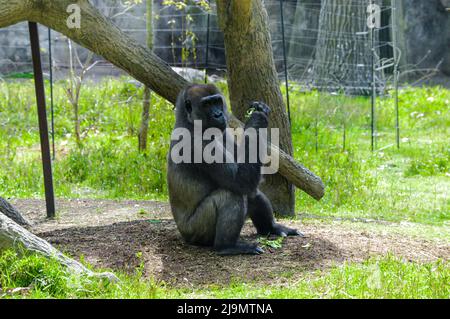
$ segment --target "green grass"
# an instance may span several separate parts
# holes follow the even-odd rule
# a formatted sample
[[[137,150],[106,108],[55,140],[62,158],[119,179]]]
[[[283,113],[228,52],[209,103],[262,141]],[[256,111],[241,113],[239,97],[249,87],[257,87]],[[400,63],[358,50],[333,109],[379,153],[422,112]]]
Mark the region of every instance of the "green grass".
[[[370,99],[363,97],[350,97],[314,92],[303,92],[293,84],[290,91],[293,140],[296,158],[322,178],[326,186],[326,195],[319,203],[297,190],[297,211],[304,214],[331,217],[357,217],[395,221],[407,221],[440,225],[447,224],[450,217],[450,202],[448,192],[450,185],[450,151],[448,140],[450,133],[450,91],[442,88],[405,88],[400,91],[400,123],[402,142],[399,151],[395,145],[395,112],[392,98],[386,97],[379,100],[377,106],[377,152],[370,152]],[[149,146],[146,155],[137,152],[137,139],[143,90],[130,83],[128,78],[105,80],[99,83],[86,83],[82,90],[80,100],[81,127],[84,136],[81,146],[76,145],[73,134],[73,112],[64,91],[65,82],[55,83],[55,117],[57,156],[54,166],[55,189],[58,197],[72,198],[77,197],[127,199],[156,199],[167,200],[166,173],[166,157],[174,117],[172,106],[158,96],[153,96],[150,119]],[[34,88],[31,80],[0,82],[0,146],[3,151],[0,155],[0,196],[22,198],[43,197],[43,181],[40,161],[38,129],[34,98]],[[220,87],[227,93],[226,85]],[[345,126],[345,147],[343,140]]]
[[[383,222],[369,222],[366,220],[361,220],[349,219],[347,220],[333,220],[332,222],[333,226],[353,231],[364,232],[376,236],[384,236],[388,234],[395,235],[401,237],[405,236],[414,239],[418,239],[425,240],[436,243],[440,245],[450,245],[450,227],[419,223],[414,223],[403,221],[399,223]],[[331,222],[319,218],[315,219],[307,218],[302,220],[302,225],[315,225],[319,226]]]
[[[370,152],[370,101],[361,97],[334,96],[316,92],[308,94],[293,91],[293,136],[296,158],[322,177],[327,188],[325,197],[319,203],[299,192],[297,198],[298,211],[321,216],[360,217],[397,221],[405,220],[424,223],[441,224],[449,221],[450,203],[448,194],[450,157],[448,139],[450,131],[450,91],[440,88],[408,88],[400,91],[400,124],[402,141],[400,150],[396,148],[395,125],[395,111],[393,101],[390,97],[378,100],[377,124],[378,132],[376,152]],[[344,127],[346,133],[345,150],[343,141]]]
[[[363,97],[350,97],[314,92],[303,92],[293,84],[290,91],[294,150],[296,159],[320,176],[326,185],[326,195],[319,203],[300,191],[296,193],[297,211],[305,222],[315,222],[315,218],[342,219],[341,225],[373,232],[389,232],[448,243],[450,221],[450,149],[448,141],[450,134],[450,91],[442,88],[403,88],[400,93],[400,108],[401,148],[397,149],[395,143],[395,112],[392,97],[379,99],[377,106],[377,143],[375,152],[370,151],[370,100]],[[58,197],[69,198],[152,199],[167,200],[166,159],[174,116],[172,106],[157,96],[152,97],[148,151],[144,154],[137,152],[137,139],[143,91],[129,82],[129,77],[85,84],[80,99],[81,128],[83,137],[81,145],[76,145],[73,134],[73,112],[64,91],[65,82],[55,83],[55,128],[57,153],[54,165],[55,190]],[[302,273],[302,280],[292,281],[286,273],[286,284],[266,285],[242,282],[237,278],[233,284],[225,287],[207,287],[192,289],[178,289],[143,278],[139,268],[134,275],[119,274],[121,284],[111,284],[101,280],[68,275],[58,263],[35,256],[19,257],[10,251],[0,256],[0,295],[6,298],[158,298],[195,297],[236,298],[243,297],[306,298],[449,298],[449,261],[422,264],[408,262],[392,256],[334,267],[324,272]],[[43,182],[39,148],[39,139],[33,81],[26,79],[0,81],[0,196],[10,198],[43,198]],[[349,223],[352,218],[392,221],[402,224]],[[16,287],[32,287],[25,295],[9,292]],[[282,242],[266,241],[263,245],[278,248]],[[227,93],[226,85],[220,87]]]
[[[228,286],[222,287],[214,286],[203,288],[171,288],[162,283],[142,278],[141,269],[137,269],[134,275],[119,274],[120,283],[111,283],[102,279],[71,275],[56,261],[33,255],[20,257],[14,252],[8,251],[0,255],[0,298],[167,298],[326,298],[450,298],[450,263],[442,261],[420,264],[408,262],[390,255],[382,258],[373,258],[360,264],[346,264],[334,267],[327,271],[316,271],[288,284],[278,286],[244,283],[236,279]],[[22,293],[14,289],[27,287],[28,291]]]
[[[449,264],[441,261],[435,263],[421,264],[410,263],[391,256],[382,258],[373,258],[360,264],[353,263],[334,267],[330,270],[325,272],[317,272],[306,276],[296,282],[277,287],[270,286],[255,286],[250,284],[237,283],[225,288],[212,289],[204,292],[204,297],[223,298],[298,298],[306,299],[315,298],[366,298],[399,298],[403,299],[414,298],[450,298],[449,278],[450,274]]]

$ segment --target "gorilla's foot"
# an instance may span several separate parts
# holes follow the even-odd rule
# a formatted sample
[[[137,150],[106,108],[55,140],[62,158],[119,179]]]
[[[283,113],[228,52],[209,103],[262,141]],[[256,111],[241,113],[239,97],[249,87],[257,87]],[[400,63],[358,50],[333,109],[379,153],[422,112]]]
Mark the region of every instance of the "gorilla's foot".
[[[291,236],[296,236],[305,237],[305,235],[296,229],[287,227],[283,225],[276,223],[275,223],[272,228],[269,234],[259,234],[262,235],[271,235],[284,237]]]
[[[258,255],[264,253],[264,250],[255,244],[248,243],[244,242],[238,242],[235,246],[224,248],[217,249],[217,254],[222,256],[233,255],[241,255],[245,254],[250,255]]]

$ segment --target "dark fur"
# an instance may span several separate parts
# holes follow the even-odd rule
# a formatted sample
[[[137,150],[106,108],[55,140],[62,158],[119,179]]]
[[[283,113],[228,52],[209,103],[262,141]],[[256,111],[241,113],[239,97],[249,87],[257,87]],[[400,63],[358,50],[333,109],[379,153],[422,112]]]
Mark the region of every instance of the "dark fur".
[[[168,182],[170,202],[173,215],[179,230],[185,240],[189,243],[197,245],[213,246],[220,254],[258,254],[264,252],[257,245],[238,241],[240,233],[246,218],[250,217],[260,235],[300,235],[298,231],[275,223],[271,204],[267,197],[257,188],[261,179],[261,163],[226,163],[174,164],[169,153],[168,160]],[[193,120],[203,120],[203,128],[216,127],[224,131],[227,126],[228,117],[225,101],[218,90],[214,85],[191,85],[179,94],[176,106],[176,121],[175,128],[186,128],[193,132]],[[246,124],[246,128],[266,128],[268,124],[268,114],[270,110],[264,103],[257,103],[253,105],[255,109]],[[172,141],[171,149],[176,142]]]

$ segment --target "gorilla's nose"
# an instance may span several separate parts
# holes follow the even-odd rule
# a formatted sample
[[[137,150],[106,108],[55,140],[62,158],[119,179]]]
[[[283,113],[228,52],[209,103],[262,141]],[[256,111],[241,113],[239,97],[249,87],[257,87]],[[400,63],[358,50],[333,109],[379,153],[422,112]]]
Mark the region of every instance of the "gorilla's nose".
[[[223,117],[223,113],[221,112],[215,112],[213,116],[214,116],[215,119],[219,119]]]

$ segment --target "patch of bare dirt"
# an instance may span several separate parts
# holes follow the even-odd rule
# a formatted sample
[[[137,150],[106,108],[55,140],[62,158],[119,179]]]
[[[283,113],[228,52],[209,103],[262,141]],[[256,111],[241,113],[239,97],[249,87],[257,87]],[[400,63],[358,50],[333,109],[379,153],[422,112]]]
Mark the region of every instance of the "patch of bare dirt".
[[[284,222],[299,229],[306,234],[307,238],[291,237],[286,239],[281,249],[273,249],[265,248],[265,253],[259,256],[243,256],[221,257],[216,255],[210,249],[191,246],[184,243],[170,214],[170,209],[167,203],[144,201],[72,200],[59,201],[57,205],[59,209],[59,218],[51,221],[45,219],[45,206],[42,200],[18,200],[13,203],[27,218],[34,222],[34,232],[73,256],[83,255],[86,261],[96,266],[117,269],[132,272],[143,262],[145,274],[172,284],[187,286],[196,285],[226,284],[237,278],[249,281],[263,282],[276,280],[281,283],[289,281],[307,271],[322,269],[348,261],[362,261],[372,256],[385,255],[390,252],[407,260],[422,261],[432,261],[440,258],[448,261],[450,254],[450,246],[412,237],[390,234],[373,234],[355,229],[350,229],[336,223],[323,223],[303,224],[299,222]],[[257,237],[251,223],[247,223],[242,234],[243,239],[255,241]],[[140,258],[136,253],[143,253]]]

